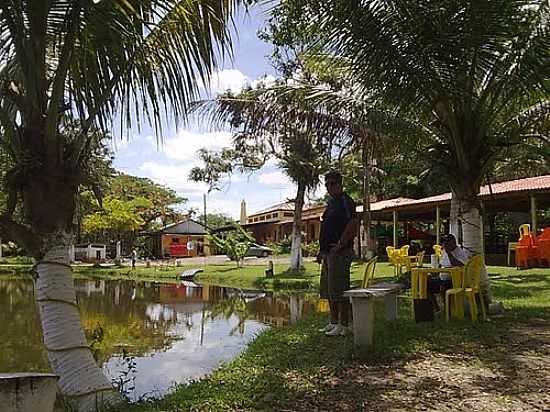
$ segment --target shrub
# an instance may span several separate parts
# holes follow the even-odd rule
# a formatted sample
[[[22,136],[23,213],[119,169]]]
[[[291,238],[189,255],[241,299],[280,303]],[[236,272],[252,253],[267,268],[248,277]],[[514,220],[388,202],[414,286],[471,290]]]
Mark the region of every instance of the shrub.
[[[303,256],[309,257],[313,257],[318,255],[319,251],[319,241],[313,241],[308,244],[303,244],[302,246],[302,250]]]

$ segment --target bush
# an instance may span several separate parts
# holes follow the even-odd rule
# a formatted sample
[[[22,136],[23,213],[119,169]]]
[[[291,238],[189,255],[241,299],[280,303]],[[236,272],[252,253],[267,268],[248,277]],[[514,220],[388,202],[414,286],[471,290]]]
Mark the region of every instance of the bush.
[[[318,255],[319,251],[319,241],[313,241],[308,244],[303,244],[302,247],[302,252],[303,256],[308,257],[314,257]]]
[[[290,237],[286,237],[288,238],[285,238],[279,242],[273,244],[274,255],[287,254],[291,253],[291,244],[292,242]],[[277,253],[274,251],[277,250]]]

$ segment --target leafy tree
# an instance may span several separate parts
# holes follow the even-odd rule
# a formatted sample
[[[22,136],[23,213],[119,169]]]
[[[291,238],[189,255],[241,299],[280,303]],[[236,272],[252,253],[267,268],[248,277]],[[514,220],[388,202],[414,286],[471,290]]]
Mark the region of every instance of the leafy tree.
[[[215,229],[227,226],[234,223],[236,221],[231,216],[221,213],[206,213],[206,225],[209,230]],[[204,223],[205,219],[203,214],[196,219],[201,223]]]
[[[159,0],[112,1],[69,0],[32,1],[2,0],[0,4],[0,145],[8,153],[13,167],[9,170],[7,207],[0,215],[0,229],[7,238],[16,241],[38,259],[37,297],[40,301],[42,326],[53,371],[59,376],[60,392],[68,397],[79,411],[95,410],[99,404],[121,400],[94,362],[78,320],[70,269],[62,264],[68,261],[68,246],[72,243],[76,196],[80,185],[85,184],[93,139],[88,132],[94,125],[105,129],[119,110],[123,127],[147,120],[158,129],[163,111],[177,120],[197,92],[197,77],[206,82],[216,64],[216,57],[228,49],[230,20],[238,1],[200,0],[195,1]],[[71,114],[80,121],[79,134],[63,133],[65,115]],[[19,201],[24,220],[18,223],[12,216]]]
[[[142,228],[145,224],[145,220],[143,216],[152,206],[152,202],[148,199],[141,197],[137,197],[130,200],[123,200],[110,196],[103,201],[103,206],[100,210],[86,216],[83,223],[85,232],[92,234],[101,235],[112,240],[127,232],[134,232]]]
[[[144,209],[142,217],[144,222],[140,230],[147,230],[149,225],[159,219],[163,226],[176,221],[181,217],[181,213],[176,210],[182,207],[188,200],[178,196],[174,190],[154,182],[150,179],[133,176],[118,172],[114,176],[110,181],[107,193],[111,196],[124,201],[130,201],[137,198],[146,198],[150,203],[150,207]]]
[[[255,238],[241,226],[237,224],[234,224],[234,230],[223,234],[224,235],[217,235],[212,233],[208,235],[210,241],[217,248],[228,256],[231,260],[235,260],[238,267],[241,267],[244,262],[244,258],[250,244]]]

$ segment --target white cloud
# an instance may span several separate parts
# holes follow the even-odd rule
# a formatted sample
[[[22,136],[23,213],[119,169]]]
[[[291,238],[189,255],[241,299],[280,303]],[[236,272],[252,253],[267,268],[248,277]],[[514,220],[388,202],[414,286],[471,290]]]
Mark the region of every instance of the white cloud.
[[[149,161],[142,164],[139,168],[145,175],[156,182],[167,186],[175,190],[183,196],[188,197],[193,194],[200,194],[205,193],[208,189],[207,184],[200,182],[193,182],[188,179],[190,170],[195,166],[197,166],[197,162],[191,162],[184,164],[163,164]]]
[[[219,131],[202,133],[185,130],[177,131],[176,137],[166,140],[163,145],[162,150],[166,156],[170,159],[186,161],[190,161],[197,158],[197,151],[202,148],[210,150],[219,150],[224,147],[231,146],[232,133],[224,131]]]
[[[266,75],[254,80],[252,80],[239,70],[235,69],[226,69],[216,72],[211,76],[210,83],[207,87],[203,84],[199,87],[206,91],[211,95],[215,95],[223,93],[229,90],[233,93],[239,93],[244,88],[248,86],[255,88],[262,86],[269,87],[275,83],[276,79],[273,75]]]
[[[236,69],[225,69],[220,71],[213,73],[210,80],[210,84],[206,86],[203,85],[203,88],[213,95],[219,94],[229,90],[233,93],[239,93],[245,85],[249,83],[249,78],[240,71]]]
[[[289,186],[293,185],[289,178],[284,174],[280,171],[275,171],[273,172],[263,173],[258,176],[259,183],[264,184],[275,186]]]

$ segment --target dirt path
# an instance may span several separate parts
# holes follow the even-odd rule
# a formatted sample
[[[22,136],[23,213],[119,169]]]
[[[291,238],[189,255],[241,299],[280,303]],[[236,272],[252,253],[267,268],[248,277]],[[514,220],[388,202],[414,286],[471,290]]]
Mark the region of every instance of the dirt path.
[[[472,346],[471,342],[466,346],[458,348],[452,353],[427,353],[423,357],[400,363],[372,366],[357,361],[352,367],[340,369],[323,369],[315,376],[310,377],[312,391],[289,409],[297,411],[374,411],[378,412],[433,411],[527,412],[534,411],[550,411],[550,324],[546,323],[530,327],[518,328],[503,332],[501,344],[488,347],[482,345]]]

